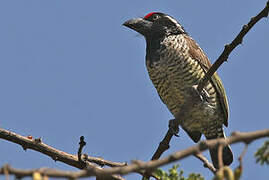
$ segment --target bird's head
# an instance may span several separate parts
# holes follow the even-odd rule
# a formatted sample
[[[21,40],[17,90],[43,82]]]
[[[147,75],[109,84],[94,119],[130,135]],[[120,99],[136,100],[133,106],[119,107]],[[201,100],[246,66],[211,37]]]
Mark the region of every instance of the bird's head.
[[[152,12],[148,14],[143,18],[137,18],[131,19],[125,22],[124,23],[123,25],[136,31],[141,34],[147,38],[154,37],[158,37],[167,36],[173,34],[181,34],[186,33],[183,27],[172,17],[163,13],[157,12]]]

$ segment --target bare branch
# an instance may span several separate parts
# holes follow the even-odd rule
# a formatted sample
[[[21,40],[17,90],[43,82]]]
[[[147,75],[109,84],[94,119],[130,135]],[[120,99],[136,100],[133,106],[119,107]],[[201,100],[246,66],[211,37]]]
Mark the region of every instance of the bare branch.
[[[258,131],[245,133],[239,132],[234,132],[231,136],[226,139],[221,138],[212,140],[203,141],[196,145],[181,151],[176,152],[164,158],[147,162],[135,161],[131,165],[120,167],[115,167],[104,169],[93,165],[87,162],[87,169],[81,171],[75,172],[75,176],[80,177],[89,177],[91,176],[102,177],[98,179],[105,179],[113,175],[113,179],[123,179],[120,177],[114,174],[123,175],[133,172],[137,172],[140,173],[144,171],[151,171],[159,167],[176,161],[187,157],[191,155],[194,155],[211,148],[215,147],[219,145],[225,146],[229,144],[233,144],[239,142],[243,142],[247,144],[251,143],[253,140],[269,136],[269,129],[265,129],[267,130],[262,130]],[[24,143],[24,147],[26,147],[44,153],[44,146],[46,150],[44,154],[50,154],[46,152],[48,151],[51,153],[51,150],[58,151],[52,147],[48,148],[49,146],[41,142],[37,143],[36,144],[34,140],[30,140],[25,137],[16,134],[2,129],[0,129],[0,138],[22,145]],[[68,155],[73,158],[71,158],[73,163],[67,162],[70,164],[75,164],[74,161],[77,160],[76,163],[78,162],[77,157],[68,153],[62,152],[62,154]],[[62,156],[57,159],[62,159],[67,158]],[[59,152],[53,153],[58,155]]]
[[[4,171],[7,171],[10,175],[14,175],[18,179],[26,177],[32,177],[35,172],[37,172],[41,174],[43,176],[45,176],[53,178],[59,178],[76,179],[85,177],[89,177],[84,173],[82,173],[83,171],[86,172],[86,170],[74,171],[67,171],[49,168],[30,169],[29,170],[19,169],[13,168],[7,164],[0,168],[0,174],[4,174]],[[118,180],[125,180],[122,178],[118,178]]]
[[[248,144],[246,143],[244,148],[239,158],[238,159],[240,163],[241,167],[242,166],[242,162],[243,158],[246,153],[248,146]]]
[[[203,153],[199,153],[194,155],[196,157],[204,163],[204,167],[208,168],[213,174],[216,174],[217,170],[215,168],[212,163],[210,163],[206,157],[201,154]]]
[[[131,172],[137,172],[142,170],[151,171],[159,167],[176,161],[198,153],[206,150],[210,148],[213,148],[219,145],[227,146],[229,144],[235,144],[233,143],[243,142],[248,144],[254,140],[257,139],[269,136],[269,129],[265,129],[267,130],[263,130],[257,131],[244,133],[242,132],[234,132],[230,137],[217,139],[203,141],[196,145],[186,149],[174,153],[164,158],[147,162],[136,161],[136,162],[130,165],[122,167],[117,167],[105,169],[101,170],[100,173],[104,175],[118,174],[122,175],[127,174]]]
[[[86,163],[86,168],[92,169],[90,170],[92,171],[88,171],[87,176],[97,176],[97,173],[103,169],[89,162],[92,161],[90,160],[98,162],[97,158],[87,157],[87,162],[83,162],[79,161],[77,156],[61,151],[50,146],[42,142],[41,138],[33,139],[30,136],[26,137],[22,136],[10,131],[5,130],[1,128],[0,129],[0,138],[4,139],[11,142],[18,144],[22,146],[24,150],[31,149],[37,151],[50,157],[54,160],[56,161],[60,161],[71,166],[81,169],[84,169]],[[109,161],[103,160],[103,162],[106,162],[106,165],[113,164],[114,166],[119,165],[121,164],[119,163],[113,163]],[[114,179],[120,179],[119,177],[113,176]],[[100,157],[99,160],[101,159]]]
[[[213,74],[214,74],[224,61],[228,61],[227,60],[230,54],[237,46],[243,42],[243,39],[244,37],[255,24],[261,19],[268,16],[269,8],[269,0],[268,0],[265,7],[259,14],[254,17],[252,17],[248,24],[244,25],[239,33],[231,43],[226,45],[222,53],[208,71],[203,79],[199,82],[197,90],[199,91],[200,93],[206,84],[211,78]]]
[[[33,173],[35,172],[39,172],[43,175],[45,175],[49,177],[58,178],[68,178],[72,179],[79,178],[73,173],[75,172],[69,171],[65,171],[48,168],[31,169],[31,170],[18,169],[11,167],[7,164],[0,168],[0,174],[3,174],[6,169],[9,173],[10,174],[15,175],[16,178],[32,177]]]
[[[219,168],[222,168],[223,166],[223,146],[221,143],[218,147],[218,161],[219,165],[218,163]]]
[[[174,134],[173,133],[171,128],[170,127],[166,134],[163,140],[160,142],[158,147],[151,159],[152,160],[159,159],[163,152],[165,152],[168,148],[169,150],[170,145],[169,144]]]
[[[102,167],[103,166],[116,167],[120,167],[128,165],[127,162],[121,163],[123,162],[115,162],[111,161],[96,157],[89,157],[88,155],[84,154],[83,156],[82,154],[82,159],[83,159],[89,162],[97,164]]]
[[[0,128],[0,138],[7,140],[20,145],[22,146],[24,150],[29,149],[31,149],[39,152],[46,155],[50,156],[53,160],[58,161],[60,161],[74,167],[81,169],[83,169],[83,167],[78,160],[77,156],[61,151],[43,143],[39,137],[38,140],[27,137],[22,136],[10,131],[5,130]],[[100,165],[106,165],[112,167],[124,166],[128,163],[114,162],[110,161],[102,159],[102,158],[91,157],[86,155],[82,155],[83,159],[87,160],[86,161],[94,163]],[[93,165],[88,163],[88,165],[93,166]]]
[[[30,149],[34,150],[51,157],[52,159],[56,161],[60,161],[65,163],[69,165],[77,168],[81,169],[85,168],[83,166],[78,160],[77,156],[70,154],[67,153],[56,149],[43,143],[39,137],[39,140],[26,137],[22,136],[10,131],[5,130],[0,128],[0,138],[7,140],[20,145],[22,146],[24,150],[29,149]],[[92,165],[88,163],[89,166],[93,166]]]

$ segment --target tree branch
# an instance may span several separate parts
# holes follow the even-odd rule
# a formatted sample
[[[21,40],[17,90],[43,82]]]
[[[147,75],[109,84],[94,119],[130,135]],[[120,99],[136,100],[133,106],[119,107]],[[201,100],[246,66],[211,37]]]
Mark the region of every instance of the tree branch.
[[[259,14],[254,17],[252,17],[250,21],[242,27],[242,29],[232,42],[229,44],[225,45],[225,47],[222,53],[211,67],[202,80],[199,82],[197,90],[201,93],[202,90],[206,84],[211,78],[212,76],[222,64],[225,60],[226,62],[230,54],[235,48],[236,47],[243,42],[243,39],[244,37],[255,24],[261,19],[268,16],[269,8],[269,0],[268,0],[265,7]]]
[[[56,178],[65,178],[72,179],[81,178],[77,176],[76,176],[75,172],[71,171],[65,171],[54,169],[48,168],[30,169],[31,170],[18,169],[11,167],[7,164],[0,168],[0,174],[4,174],[4,171],[8,171],[9,174],[14,175],[18,179],[26,177],[32,177],[33,173],[38,172],[44,176],[46,176]]]
[[[83,156],[82,154],[82,159],[89,162],[97,164],[102,167],[104,166],[115,167],[120,167],[128,165],[127,162],[121,163],[123,162],[115,162],[103,159],[104,158],[92,157],[87,156],[89,155],[84,154]]]
[[[46,144],[41,141],[41,138],[34,139],[33,140],[31,136],[26,137],[22,136],[10,131],[5,130],[1,128],[0,129],[0,138],[4,139],[11,142],[18,144],[22,146],[24,150],[31,149],[37,151],[50,157],[54,160],[56,161],[60,161],[71,166],[81,169],[88,168],[93,169],[92,174],[88,174],[88,176],[96,176],[95,172],[100,172],[97,170],[101,170],[103,169],[91,163],[92,162],[96,163],[97,164],[104,164],[112,167],[119,166],[123,166],[127,164],[125,163],[120,163],[108,161],[103,159],[99,158],[90,157],[86,155],[86,162],[80,161],[79,162],[78,156],[67,153],[54,148]],[[120,179],[121,178],[115,176],[114,178],[116,179]]]
[[[218,163],[219,169],[223,167],[224,166],[223,161],[223,157],[222,159],[223,155],[223,146],[221,143],[218,147]]]
[[[61,178],[72,179],[76,179],[85,177],[89,177],[89,175],[85,173],[81,173],[84,172],[86,172],[86,170],[72,171],[67,171],[49,168],[30,169],[29,170],[13,168],[7,164],[0,168],[0,174],[4,174],[6,170],[10,175],[14,175],[17,179],[19,179],[27,177],[32,177],[34,173],[38,172],[40,175],[49,177],[54,178]],[[121,177],[117,176],[118,178],[116,179],[121,180],[125,180]]]
[[[244,148],[241,154],[238,159],[241,167],[243,163],[242,164],[243,160],[244,155],[245,156],[248,146],[248,144],[246,143]]]
[[[115,174],[124,175],[132,172],[136,172],[151,171],[159,167],[176,161],[187,157],[191,155],[195,155],[210,148],[212,148],[221,145],[225,146],[228,144],[232,144],[240,142],[247,144],[251,143],[253,140],[258,139],[264,137],[269,137],[269,129],[265,129],[267,130],[263,130],[257,131],[244,133],[240,132],[234,132],[231,136],[224,139],[223,138],[211,140],[202,141],[196,145],[181,151],[176,152],[164,158],[147,162],[137,161],[133,161],[131,165],[120,167],[115,167],[104,169],[91,165],[87,166],[87,169],[82,171],[74,172],[73,176],[80,177],[89,177],[91,176],[102,177],[98,179],[105,179],[113,175],[113,179],[123,179],[117,175],[115,178]],[[33,144],[34,140],[29,141],[26,137],[20,136],[14,133],[1,129],[0,130],[0,138],[22,145],[24,142],[27,147],[32,149],[44,153],[39,149],[40,145],[45,146],[45,144],[41,142]],[[62,152],[62,154],[67,154],[67,153]],[[59,157],[60,160],[64,157]],[[70,162],[69,162],[69,164],[75,164]],[[77,157],[75,155],[76,159],[77,161]],[[69,154],[67,155],[74,156]],[[18,136],[20,137],[18,140]]]
[[[142,170],[151,171],[159,167],[176,161],[187,157],[191,155],[194,155],[210,148],[213,148],[220,145],[227,146],[228,144],[232,144],[240,142],[243,142],[247,144],[251,143],[253,140],[265,137],[269,137],[269,129],[265,129],[267,130],[262,130],[258,131],[243,133],[245,132],[234,132],[230,137],[217,139],[202,141],[198,144],[189,148],[174,153],[164,158],[147,162],[137,161],[134,162],[130,165],[122,167],[117,167],[105,169],[101,170],[100,173],[104,175],[108,175],[115,174],[124,175],[133,172],[137,172]]]
[[[165,136],[161,142],[160,142],[158,147],[151,159],[152,160],[159,159],[160,157],[163,153],[164,152],[169,149],[170,145],[169,144],[174,134],[173,133],[171,128],[169,128]]]
[[[216,174],[217,170],[215,168],[212,163],[210,163],[206,157],[201,154],[203,153],[200,153],[193,155],[204,163],[204,167],[208,168],[213,174]]]

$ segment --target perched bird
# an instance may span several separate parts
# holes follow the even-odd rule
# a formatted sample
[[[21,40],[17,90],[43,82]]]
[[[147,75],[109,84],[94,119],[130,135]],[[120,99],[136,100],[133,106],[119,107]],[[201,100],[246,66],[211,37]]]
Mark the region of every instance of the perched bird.
[[[187,133],[194,142],[198,142],[203,133],[207,139],[224,138],[223,125],[228,126],[228,103],[224,88],[219,76],[215,73],[203,89],[202,102],[194,104],[188,109],[187,113],[184,117],[184,119],[180,119],[180,113],[186,111],[186,104],[190,101],[195,100],[192,89],[197,86],[199,82],[205,75],[211,66],[210,61],[198,44],[190,37],[181,24],[177,22],[174,18],[166,14],[158,12],[151,12],[143,18],[137,18],[126,21],[123,25],[136,31],[144,36],[146,40],[146,65],[150,78],[154,85],[161,99],[173,115],[180,120],[179,124]],[[233,155],[229,146],[223,147],[223,161],[224,165],[230,165],[233,160]],[[209,150],[214,167],[218,168],[218,149],[214,148]]]

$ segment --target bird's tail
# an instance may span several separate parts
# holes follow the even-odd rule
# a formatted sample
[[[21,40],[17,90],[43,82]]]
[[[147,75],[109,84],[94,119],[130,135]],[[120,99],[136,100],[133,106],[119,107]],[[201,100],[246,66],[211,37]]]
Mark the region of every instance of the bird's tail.
[[[229,165],[233,162],[233,154],[231,149],[229,145],[224,147],[223,148],[222,156],[223,162],[223,164],[228,166]],[[216,169],[219,169],[218,154],[218,147],[216,147],[209,150],[210,154],[213,164]],[[221,127],[219,130],[218,128],[218,133],[216,135],[212,136],[207,136],[206,134],[206,138],[209,139],[224,138],[226,137]]]

